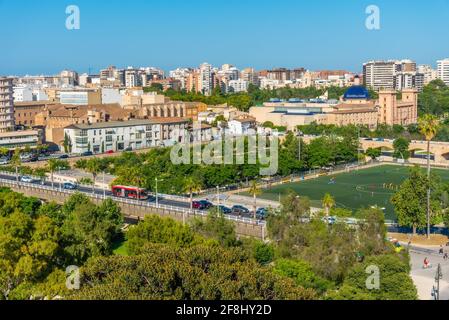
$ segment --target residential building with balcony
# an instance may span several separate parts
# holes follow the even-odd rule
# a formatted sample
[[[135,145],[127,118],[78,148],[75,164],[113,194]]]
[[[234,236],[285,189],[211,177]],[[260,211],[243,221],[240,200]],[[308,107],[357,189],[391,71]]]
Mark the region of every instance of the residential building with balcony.
[[[13,87],[13,80],[10,78],[0,77],[0,132],[6,132],[14,130],[14,108]]]
[[[26,131],[16,131],[6,132],[0,133],[0,148],[5,148],[10,150],[14,150],[17,148],[23,148],[27,147],[36,148],[37,146],[42,144],[43,140],[42,130],[28,130]]]
[[[96,154],[113,151],[114,152],[123,151],[129,149],[136,150],[154,147],[167,146],[183,142],[186,137],[189,121],[185,119],[174,119],[135,120],[123,121],[115,121],[99,123],[83,124],[74,124],[64,128],[64,136],[67,137],[69,152],[73,154],[80,154],[84,152],[90,151]]]

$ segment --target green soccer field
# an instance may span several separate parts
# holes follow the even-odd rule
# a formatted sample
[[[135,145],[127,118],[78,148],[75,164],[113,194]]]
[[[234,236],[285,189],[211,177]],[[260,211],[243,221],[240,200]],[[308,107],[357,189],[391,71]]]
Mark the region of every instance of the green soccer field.
[[[301,182],[285,184],[281,186],[277,186],[263,192],[260,198],[271,200],[277,200],[289,190],[293,190],[302,196],[306,196],[310,198],[314,207],[321,207],[321,200],[325,193],[329,193],[335,198],[338,207],[354,210],[364,207],[368,207],[376,205],[385,209],[386,219],[395,220],[394,210],[390,202],[390,198],[394,194],[396,189],[408,176],[408,167],[402,167],[390,165],[386,165],[373,168],[339,174],[334,176],[326,176],[311,180]],[[443,180],[449,180],[449,170],[437,169],[433,169],[434,172],[441,176]],[[332,178],[334,179],[334,184],[330,183]]]

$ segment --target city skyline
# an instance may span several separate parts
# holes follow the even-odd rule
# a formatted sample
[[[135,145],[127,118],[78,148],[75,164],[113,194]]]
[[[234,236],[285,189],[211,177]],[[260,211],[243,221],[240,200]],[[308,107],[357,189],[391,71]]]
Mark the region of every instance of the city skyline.
[[[52,1],[33,2],[24,0],[18,1],[2,0],[0,4],[0,34],[9,47],[0,63],[2,74],[14,75],[35,74],[54,74],[63,69],[71,69],[86,73],[90,68],[95,72],[108,65],[156,66],[166,71],[181,67],[192,67],[206,61],[215,66],[230,62],[239,68],[252,67],[260,69],[305,67],[310,70],[339,69],[360,73],[363,62],[371,60],[400,59],[409,58],[421,64],[429,64],[435,67],[437,61],[449,55],[449,44],[440,40],[448,30],[443,17],[449,13],[449,3],[437,0],[410,8],[405,1],[378,1],[374,4],[380,8],[380,30],[369,30],[365,27],[366,9],[371,3],[365,0],[349,3],[331,3],[323,0],[312,3],[286,0],[278,1],[275,8],[267,1],[239,3],[231,0],[224,4],[213,1],[198,0],[193,3],[186,3],[176,0],[168,4],[134,0],[127,7],[117,2],[110,3],[106,6],[101,3],[82,0],[72,3],[80,7],[81,23],[80,30],[66,30],[65,23],[67,16],[65,9],[70,3],[64,1],[57,5]]]

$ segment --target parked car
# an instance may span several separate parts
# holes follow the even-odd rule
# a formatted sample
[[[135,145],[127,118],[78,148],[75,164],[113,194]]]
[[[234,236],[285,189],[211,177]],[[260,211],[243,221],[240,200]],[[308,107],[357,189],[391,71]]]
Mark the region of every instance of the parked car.
[[[61,154],[60,156],[59,154],[59,159],[68,159],[69,157],[69,155],[65,154]]]
[[[259,208],[258,210],[257,208],[256,214],[256,218],[260,220],[262,220],[266,219],[267,216],[269,212],[266,208]]]
[[[86,152],[81,153],[81,157],[93,156],[93,152],[90,151],[86,151]]]
[[[28,183],[32,183],[36,181],[31,177],[29,176],[22,176],[21,178],[20,176],[20,181],[23,182]]]
[[[229,208],[223,205],[219,205],[218,207],[217,205],[217,209],[220,213],[225,214],[231,214],[232,212],[233,211]]]
[[[237,215],[241,216],[245,214],[249,214],[251,212],[245,207],[240,205],[236,205],[232,207],[232,213]]]
[[[133,151],[133,148],[131,147],[126,147],[128,148],[124,149],[125,152],[129,152]]]
[[[33,158],[33,155],[29,153],[24,153],[20,155],[20,160],[23,162],[31,162]]]
[[[0,158],[0,165],[5,165],[9,164],[9,159],[7,158]]]
[[[75,190],[79,187],[74,183],[70,182],[65,182],[63,185],[63,189],[70,190]]]
[[[115,152],[113,150],[110,150],[106,151],[106,154],[112,154]]]
[[[200,210],[204,209],[203,206],[203,204],[201,202],[197,201],[193,201],[192,204],[193,209],[197,209]]]
[[[200,200],[199,202],[203,205],[204,209],[209,209],[213,207],[213,204],[207,200]]]

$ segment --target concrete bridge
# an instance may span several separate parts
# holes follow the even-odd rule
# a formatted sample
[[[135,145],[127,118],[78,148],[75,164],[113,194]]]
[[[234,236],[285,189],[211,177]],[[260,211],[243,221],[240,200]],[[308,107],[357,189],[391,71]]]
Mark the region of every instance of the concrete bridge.
[[[434,157],[434,162],[444,164],[444,163],[449,164],[449,142],[430,142],[430,152]],[[387,139],[383,140],[378,140],[360,139],[360,144],[364,151],[370,148],[376,148],[384,150],[394,150],[393,143],[394,145],[394,140]],[[409,147],[409,151],[413,154],[416,152],[427,152],[427,141],[421,141],[411,140]]]
[[[196,210],[190,211],[189,209],[165,205],[156,205],[152,203],[128,199],[124,199],[106,196],[106,198],[111,198],[120,206],[125,218],[137,221],[143,220],[145,216],[153,214],[165,217],[169,217],[184,223],[191,219],[196,218],[205,219],[208,213]],[[59,190],[58,188],[44,185],[18,182],[13,179],[0,179],[0,186],[9,188],[19,193],[25,194],[26,196],[35,197],[47,201],[53,201],[60,204],[64,203],[67,199],[78,191],[66,190]],[[264,240],[266,233],[266,223],[259,221],[254,221],[253,219],[238,217],[227,215],[226,218],[234,222],[237,235],[245,237],[254,237]],[[93,203],[98,204],[105,200],[105,196],[84,192],[80,192],[91,198]]]

